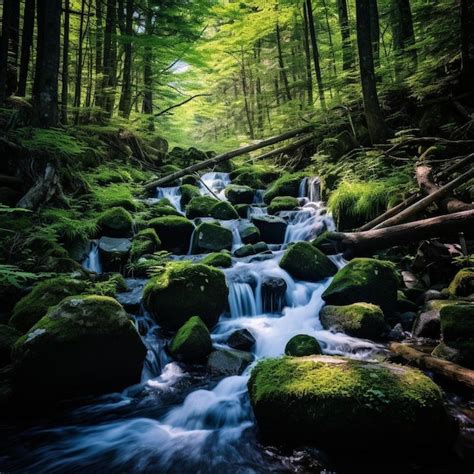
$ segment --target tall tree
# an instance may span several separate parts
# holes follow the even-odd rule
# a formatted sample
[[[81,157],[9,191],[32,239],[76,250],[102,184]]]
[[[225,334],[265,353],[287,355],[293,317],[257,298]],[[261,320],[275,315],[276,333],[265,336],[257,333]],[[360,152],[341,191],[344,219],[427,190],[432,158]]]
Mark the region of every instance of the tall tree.
[[[20,21],[20,1],[13,1],[12,14],[10,21],[9,48],[9,65],[7,89],[7,94],[10,95],[16,92],[18,87],[18,72],[20,36],[19,37]]]
[[[291,101],[292,99],[287,73],[285,66],[283,55],[282,45],[281,38],[281,32],[278,20],[277,19],[276,28],[276,36],[277,52],[278,60],[280,71],[280,75],[282,79],[284,86],[287,100]]]
[[[474,6],[472,0],[460,0],[460,13],[461,35],[461,51],[462,73],[462,78],[463,86],[468,90],[472,90],[472,85],[474,81]]]
[[[2,22],[2,34],[0,42],[0,104],[4,102],[7,96],[7,86],[8,64],[9,37],[10,35],[10,27],[13,11],[13,2],[7,2],[9,1],[3,3]]]
[[[149,124],[150,131],[154,129],[153,112],[153,71],[152,67],[153,61],[153,50],[151,45],[146,44],[144,51],[144,62],[143,81],[144,85],[143,98],[143,113],[150,115]],[[145,16],[145,34],[150,36],[154,33],[153,16],[153,9],[152,0],[148,0],[147,9]]]
[[[307,97],[308,101],[308,105],[313,105],[313,87],[312,78],[311,57],[308,18],[306,8],[303,6],[304,37],[305,62],[306,72]]]
[[[343,63],[342,66],[343,70],[349,70],[353,68],[355,62],[353,45],[352,44],[350,27],[348,13],[347,0],[337,0],[338,17],[340,30],[341,34],[342,44],[342,59]]]
[[[82,74],[84,41],[86,32],[85,29],[85,15],[86,1],[82,0],[81,3],[78,46],[76,60],[75,86],[74,91],[74,100],[73,104],[75,109],[74,114],[74,123],[77,124],[79,123],[80,114],[80,110],[82,87]]]
[[[102,84],[103,104],[101,104],[105,112],[107,118],[111,117],[114,109],[116,88],[117,58],[117,45],[116,38],[117,16],[117,0],[107,0],[107,5],[105,23],[103,58],[103,79]]]
[[[127,0],[126,7],[125,22],[120,22],[121,26],[121,34],[126,37],[123,42],[124,54],[124,58],[121,95],[119,105],[119,110],[124,118],[128,118],[131,110],[132,90],[132,46],[133,24],[133,20],[134,4],[133,0]],[[123,10],[123,0],[118,7]]]
[[[61,107],[61,122],[66,125],[68,121],[68,102],[69,80],[69,50],[70,28],[70,0],[65,0],[64,9],[63,34],[63,48],[62,71]]]
[[[18,87],[17,94],[24,97],[26,93],[28,76],[33,39],[35,12],[35,0],[25,0],[23,19],[23,25],[21,47],[21,55]]]
[[[103,107],[104,99],[103,87],[104,83],[103,72],[103,45],[104,41],[103,24],[103,13],[102,4],[103,0],[96,0],[95,17],[96,17],[95,40],[95,73],[96,77],[95,98],[95,105],[100,108]]]
[[[357,39],[359,56],[360,74],[364,106],[364,112],[372,144],[385,142],[389,135],[389,131],[384,119],[380,106],[378,98],[375,73],[374,70],[373,47],[371,31],[370,6],[370,0],[356,0]]]
[[[369,7],[370,29],[372,42],[373,52],[373,56],[374,64],[378,65],[380,61],[380,26],[378,5],[377,0],[369,0]]]

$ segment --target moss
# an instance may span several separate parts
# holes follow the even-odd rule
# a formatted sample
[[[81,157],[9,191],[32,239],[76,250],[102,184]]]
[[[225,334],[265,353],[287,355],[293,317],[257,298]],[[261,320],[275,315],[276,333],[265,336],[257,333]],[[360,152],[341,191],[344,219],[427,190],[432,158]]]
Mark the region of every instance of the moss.
[[[148,210],[148,214],[151,218],[155,218],[167,216],[183,216],[171,205],[166,205],[158,204],[154,206],[153,206]]]
[[[6,325],[0,324],[0,368],[10,364],[11,360],[11,350],[15,342],[20,338],[22,334],[14,328]]]
[[[105,275],[101,280],[88,285],[87,290],[86,288],[85,293],[90,294],[94,294],[102,296],[116,297],[117,293],[127,291],[127,285],[123,276],[118,273]]]
[[[360,302],[365,302],[374,304],[380,306],[384,312],[389,311],[394,309],[396,305],[399,280],[395,267],[391,262],[366,258],[355,258],[336,274],[330,285],[321,296],[328,304],[345,305]]]
[[[287,249],[284,254],[280,262],[280,267],[286,271],[295,278],[308,281],[319,281],[323,279],[334,275],[337,271],[336,265],[324,254],[309,243],[305,242],[298,242]]]
[[[200,190],[197,186],[190,184],[184,184],[180,186],[181,196],[180,202],[182,207],[185,207],[193,198],[201,196],[200,195]]]
[[[193,316],[179,329],[169,345],[169,350],[172,356],[176,359],[184,361],[194,361],[202,359],[208,355],[212,349],[212,342],[208,328],[198,316]]]
[[[167,329],[178,329],[193,315],[198,314],[208,327],[212,327],[217,323],[219,316],[227,304],[228,289],[226,283],[224,274],[219,270],[202,264],[175,262],[168,264],[163,273],[151,279],[145,287],[143,299],[145,305],[158,323]]]
[[[296,209],[299,205],[298,201],[295,197],[289,196],[278,196],[273,199],[268,207],[268,214],[275,214],[281,211],[288,211]]]
[[[198,179],[195,176],[191,175],[187,175],[183,177],[182,176],[181,181],[182,185],[190,185],[197,186],[199,183]]]
[[[12,316],[8,323],[23,333],[30,329],[34,324],[46,314],[48,308],[57,304],[66,297],[82,293],[86,288],[86,282],[75,280],[68,277],[59,277],[44,281],[35,285],[30,293],[24,297],[15,305]]]
[[[322,353],[321,348],[318,342],[314,337],[307,335],[296,335],[289,340],[286,345],[285,350],[285,354],[290,356],[301,357],[313,355],[317,355]]]
[[[231,180],[237,181],[240,176],[244,174],[248,176],[249,175],[255,176],[263,183],[267,184],[275,180],[279,177],[280,172],[268,166],[260,165],[256,165],[252,166],[242,166],[237,168],[230,173]],[[242,182],[237,184],[247,184]]]
[[[463,341],[472,340],[474,343],[474,304],[449,304],[443,306],[440,311],[440,316],[441,328],[443,339],[448,345],[452,345],[459,341]]]
[[[248,171],[240,173],[233,181],[233,184],[247,186],[253,189],[262,189],[264,186],[264,184],[257,174],[250,171],[246,172]]]
[[[255,193],[253,189],[247,186],[237,185],[232,184],[227,186],[225,190],[225,195],[230,202],[234,205],[239,204],[251,204],[253,201]]]
[[[386,328],[383,311],[377,306],[367,303],[354,303],[354,304],[343,306],[332,306],[330,305],[323,307],[320,313],[320,319],[324,329],[332,329],[343,332],[351,336],[355,337],[371,339],[379,339]]]
[[[214,267],[230,268],[232,265],[232,260],[231,256],[227,253],[221,252],[216,253],[211,253],[201,260],[201,263],[209,266]]]
[[[149,222],[149,226],[155,230],[161,242],[164,249],[177,253],[186,253],[189,247],[191,236],[194,230],[194,224],[188,219],[182,216],[166,216],[154,219]]]
[[[123,208],[117,207],[118,208],[113,208],[106,211],[101,215],[97,222],[101,235],[112,237],[124,237],[132,235],[133,219],[130,213]]]
[[[464,268],[457,273],[454,278],[449,285],[448,290],[450,294],[454,296],[463,297],[468,296],[474,292],[474,268]]]
[[[244,224],[239,226],[238,231],[243,243],[246,244],[252,244],[256,243],[260,241],[260,231],[255,225],[251,224]]]
[[[299,188],[302,179],[302,175],[297,174],[295,175],[285,175],[276,180],[269,188],[264,195],[264,199],[265,203],[269,204],[275,197],[280,196],[289,196],[296,197],[298,196]]]
[[[221,220],[227,220],[238,219],[239,215],[235,209],[229,202],[225,201],[220,201],[213,207],[211,213],[211,217]]]
[[[234,207],[238,214],[240,218],[246,219],[248,216],[249,205],[247,204],[236,204]]]
[[[192,242],[192,252],[194,253],[210,251],[219,251],[224,249],[231,250],[233,238],[232,236],[232,232],[228,229],[217,224],[205,222],[197,227],[193,235]]]
[[[148,229],[141,230],[134,238],[132,242],[131,255],[131,260],[134,261],[147,254],[151,254],[160,249],[161,245],[161,242],[155,230],[151,228],[146,228]]]
[[[199,217],[210,217],[212,212],[213,207],[219,202],[218,200],[209,196],[199,196],[194,198],[190,201],[186,207],[186,215],[189,219],[193,219]]]
[[[256,254],[254,247],[250,244],[247,244],[240,247],[234,251],[234,256],[238,258],[241,258]]]
[[[252,405],[260,429],[266,435],[292,443],[306,441],[335,445],[340,449],[356,449],[376,445],[391,449],[390,441],[398,442],[401,438],[407,444],[432,446],[446,442],[446,438],[451,434],[441,392],[437,385],[418,370],[391,364],[377,364],[331,356],[313,356],[315,357],[269,359],[259,362],[253,370],[248,385]]]

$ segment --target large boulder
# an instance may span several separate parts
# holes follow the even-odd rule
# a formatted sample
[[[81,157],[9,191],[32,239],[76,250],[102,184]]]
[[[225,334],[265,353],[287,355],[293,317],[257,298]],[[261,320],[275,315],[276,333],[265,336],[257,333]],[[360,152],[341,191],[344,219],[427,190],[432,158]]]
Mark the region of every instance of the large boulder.
[[[312,356],[312,357],[268,359],[259,362],[253,370],[248,385],[251,402],[260,431],[267,437],[292,444],[304,442],[333,446],[345,450],[371,449],[375,446],[389,451],[393,450],[393,445],[403,439],[404,449],[422,445],[432,448],[451,440],[452,433],[442,394],[438,386],[418,370],[393,364],[352,360],[333,356]]]
[[[323,253],[308,242],[298,242],[287,249],[282,258],[279,265],[293,277],[299,279],[309,281],[319,281],[336,274],[338,270],[336,265]]]
[[[260,237],[264,242],[274,244],[279,244],[283,243],[285,236],[287,224],[285,220],[281,218],[276,216],[262,215],[257,215],[252,217],[252,222],[258,229],[260,233]]]
[[[212,210],[216,204],[220,203],[218,200],[210,196],[199,196],[194,198],[186,205],[186,216],[190,219],[201,217],[210,217],[212,213]]]
[[[241,239],[244,244],[255,244],[261,240],[260,236],[260,232],[256,226],[252,224],[245,221],[240,221],[238,227],[238,231]]]
[[[103,269],[108,272],[121,272],[128,259],[132,245],[132,240],[125,238],[102,237],[99,241],[99,252]]]
[[[212,253],[203,258],[200,263],[213,267],[231,268],[232,264],[232,259],[229,253],[225,252],[215,252],[217,253]]]
[[[226,342],[231,348],[243,351],[250,351],[254,346],[256,342],[255,338],[250,331],[244,328],[245,329],[239,329],[234,331],[229,337]]]
[[[269,204],[275,197],[280,196],[285,196],[298,197],[300,184],[303,176],[297,175],[284,175],[275,181],[264,194],[264,199],[265,203]]]
[[[39,283],[34,286],[31,292],[18,301],[13,310],[13,313],[9,321],[9,325],[24,333],[30,329],[35,324],[46,314],[50,306],[57,305],[60,301],[69,296],[80,294],[85,291],[87,284],[83,281],[77,280],[67,277],[57,277]]]
[[[197,186],[190,184],[184,184],[180,186],[181,195],[180,202],[182,207],[184,207],[188,205],[192,199],[193,199],[200,196],[201,195],[200,190]]]
[[[146,228],[137,233],[134,238],[132,242],[131,253],[131,260],[134,261],[138,260],[141,256],[152,254],[158,250],[159,250],[161,246],[161,242],[155,230],[151,228]]]
[[[100,235],[110,237],[128,237],[132,235],[133,225],[133,220],[131,215],[128,211],[121,207],[114,207],[104,212],[99,218],[97,222]]]
[[[253,360],[253,357],[251,353],[239,350],[231,349],[223,349],[214,351],[209,355],[207,367],[211,374],[215,376],[229,376],[240,375]]]
[[[189,248],[191,236],[195,228],[193,223],[188,219],[182,216],[165,216],[163,217],[154,219],[150,221],[148,225],[155,230],[161,241],[163,248],[174,253],[186,253]]]
[[[286,303],[286,298],[287,284],[284,279],[276,277],[265,277],[262,283],[261,289],[262,297],[263,312],[268,313],[281,312]]]
[[[234,207],[229,202],[225,201],[220,201],[212,208],[211,212],[211,216],[215,219],[224,220],[228,220],[239,219],[239,215]]]
[[[193,235],[192,244],[192,252],[195,253],[211,252],[223,250],[230,250],[232,247],[233,236],[232,238],[232,231],[217,224],[205,222],[197,227]]]
[[[467,297],[474,293],[474,268],[464,268],[457,273],[454,278],[449,285],[448,290],[450,295],[458,297]]]
[[[233,204],[251,204],[254,198],[255,192],[253,189],[248,186],[238,185],[229,185],[225,190],[225,194],[228,200]]]
[[[318,355],[322,353],[321,347],[316,339],[312,336],[301,334],[293,337],[287,342],[285,349],[285,354],[289,356],[300,357],[308,356],[313,355]]]
[[[343,332],[351,336],[356,337],[370,339],[379,339],[385,330],[386,326],[383,312],[378,306],[368,303],[354,303],[354,304],[343,306],[334,306],[330,305],[323,307],[320,313],[320,320],[324,329],[330,329]]]
[[[290,196],[278,196],[273,198],[268,208],[268,214],[275,214],[281,211],[290,211],[298,208],[299,204],[297,198]]]
[[[160,325],[166,329],[177,330],[191,317],[197,314],[209,328],[217,323],[219,316],[225,309],[227,305],[228,291],[224,274],[220,270],[201,264],[193,264],[181,262],[169,263],[165,269],[160,275],[153,277],[145,287],[143,300],[146,308]]]
[[[169,351],[173,358],[187,362],[194,361],[198,361],[206,357],[212,350],[212,342],[208,328],[198,316],[193,316],[179,329],[169,345]]]
[[[6,325],[0,324],[0,368],[1,368],[7,365],[11,362],[11,352],[12,348],[16,341],[20,338],[22,334],[14,328]]]
[[[415,319],[411,330],[413,337],[419,337],[435,339],[440,339],[440,312],[443,306],[452,304],[452,302],[448,300],[429,300],[423,307]]]
[[[391,262],[366,258],[355,258],[336,274],[330,285],[321,296],[327,304],[336,305],[346,305],[358,302],[365,302],[374,304],[380,306],[384,312],[394,310],[396,306],[399,280],[395,267]]]
[[[85,395],[113,392],[139,382],[143,364],[147,350],[133,324],[120,304],[115,300],[109,297],[93,295],[67,297],[58,305],[49,309],[48,313],[14,344],[12,358],[15,371],[15,383],[23,397],[47,401]],[[33,392],[30,387],[38,387]]]

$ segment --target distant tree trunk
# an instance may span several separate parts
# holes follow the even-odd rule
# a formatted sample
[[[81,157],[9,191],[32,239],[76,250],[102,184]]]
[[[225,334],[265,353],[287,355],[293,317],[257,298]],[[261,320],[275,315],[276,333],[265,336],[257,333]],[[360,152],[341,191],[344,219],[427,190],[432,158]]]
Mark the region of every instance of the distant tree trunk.
[[[353,68],[355,63],[354,51],[353,46],[351,40],[351,35],[348,15],[347,0],[337,0],[338,15],[341,34],[342,44],[343,70],[347,71]]]
[[[57,126],[58,122],[58,74],[60,58],[60,39],[62,0],[50,0],[38,3],[37,16],[38,33],[36,69],[35,73],[34,108],[36,113],[38,125],[45,128]]]
[[[263,133],[264,121],[264,111],[262,99],[262,87],[260,74],[261,58],[261,39],[257,43],[255,53],[257,68],[256,74],[255,89],[256,100],[257,114],[257,126],[259,133]]]
[[[26,93],[28,75],[31,53],[31,49],[33,40],[35,9],[35,0],[25,0],[24,11],[24,16],[21,49],[21,54],[19,80],[17,94],[23,97],[27,94]]]
[[[255,138],[250,107],[249,105],[248,94],[247,79],[246,74],[244,53],[242,47],[241,52],[241,72],[242,92],[244,100],[244,104],[245,110],[249,131],[249,135],[251,139]]]
[[[126,6],[125,33],[127,39],[124,45],[124,57],[123,74],[121,96],[120,98],[119,109],[123,117],[128,119],[131,111],[132,89],[132,81],[131,77],[132,71],[132,46],[133,24],[133,0],[127,0]]]
[[[143,101],[143,113],[150,115],[149,127],[150,131],[154,130],[153,111],[153,72],[152,68],[153,62],[153,51],[151,46],[145,46],[144,57],[144,63],[143,80],[144,84]],[[149,35],[153,34],[153,14],[151,8],[152,4],[150,0],[148,2],[148,11],[146,12],[145,27],[145,33]]]
[[[292,98],[288,80],[287,73],[285,67],[282,49],[281,42],[281,33],[278,21],[276,25],[276,30],[277,50],[280,73],[285,89],[286,96],[289,101],[293,99]]]
[[[104,38],[104,57],[103,61],[104,83],[104,108],[107,118],[112,118],[115,102],[117,64],[117,44],[116,37],[117,15],[117,0],[107,0],[106,22]]]
[[[336,63],[336,58],[333,41],[332,36],[331,28],[330,27],[328,11],[326,0],[322,0],[322,3],[324,7],[326,24],[327,29],[330,48],[332,61],[332,65],[334,76],[335,77],[337,76]]]
[[[462,72],[462,82],[465,89],[471,91],[474,80],[474,6],[472,0],[460,0],[460,12],[461,34],[461,50]]]
[[[358,49],[359,53],[360,73],[364,105],[364,111],[372,144],[385,142],[389,135],[388,129],[385,123],[383,115],[379,105],[374,68],[370,16],[369,17],[370,0],[356,0],[357,34]]]
[[[68,121],[68,97],[69,75],[69,47],[70,25],[70,0],[65,0],[63,34],[63,50],[62,73],[61,107],[61,122],[66,125]]]
[[[82,76],[83,54],[83,45],[85,36],[84,31],[85,9],[85,0],[82,0],[81,4],[80,19],[79,29],[78,50],[76,60],[76,72],[75,79],[74,100],[73,104],[75,109],[74,114],[74,122],[76,125],[79,123],[80,113],[81,96],[82,88]]]
[[[9,45],[10,27],[13,10],[13,2],[7,1],[3,3],[2,22],[2,33],[0,45],[0,104],[4,103],[7,96],[7,85],[8,63],[8,53]]]
[[[324,89],[321,72],[320,64],[319,59],[319,55],[316,32],[314,23],[312,5],[312,0],[305,0],[310,35],[315,69],[317,81],[319,97],[321,106],[324,111],[326,109],[324,93]]]
[[[281,105],[280,104],[280,94],[279,85],[279,81],[278,77],[275,77],[274,82],[275,94],[277,106]]]
[[[373,52],[373,61],[376,66],[378,66],[380,62],[380,28],[378,7],[377,0],[369,0],[369,6],[370,28],[371,36]]]
[[[313,85],[312,81],[311,58],[309,30],[307,12],[305,7],[303,7],[304,29],[304,37],[303,35],[304,43],[305,57],[306,79],[308,105],[313,105]]]
[[[103,44],[104,40],[103,29],[103,19],[102,0],[96,0],[96,18],[95,47],[96,51],[95,70],[96,77],[95,100],[95,105],[98,107],[103,107],[103,80],[104,82],[103,73]]]
[[[12,1],[13,6],[12,9],[12,14],[10,22],[9,47],[9,68],[7,78],[7,94],[10,95],[14,94],[17,90],[18,86],[18,74],[19,52],[19,39],[20,17],[20,1]]]

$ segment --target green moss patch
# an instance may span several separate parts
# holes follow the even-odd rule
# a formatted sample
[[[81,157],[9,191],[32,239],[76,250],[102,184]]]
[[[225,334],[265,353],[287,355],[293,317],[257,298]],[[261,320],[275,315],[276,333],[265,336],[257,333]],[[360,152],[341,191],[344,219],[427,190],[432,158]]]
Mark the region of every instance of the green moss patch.
[[[318,342],[314,337],[307,335],[296,335],[289,340],[286,345],[285,350],[285,354],[289,356],[301,357],[321,354],[322,352],[321,348]]]
[[[289,196],[278,196],[273,199],[268,207],[268,214],[275,214],[281,211],[289,211],[297,209],[299,205],[298,201],[295,197]]]
[[[99,218],[97,222],[101,235],[111,237],[126,237],[132,235],[133,220],[131,215],[127,210],[117,207],[105,211]]]
[[[170,354],[176,359],[184,361],[194,361],[202,359],[208,355],[212,350],[212,342],[208,328],[198,316],[193,316],[179,329],[169,345]]]
[[[182,216],[165,216],[151,220],[148,225],[155,230],[162,244],[163,248],[174,253],[186,253],[189,247],[191,236],[194,230],[194,224],[188,219]]]

